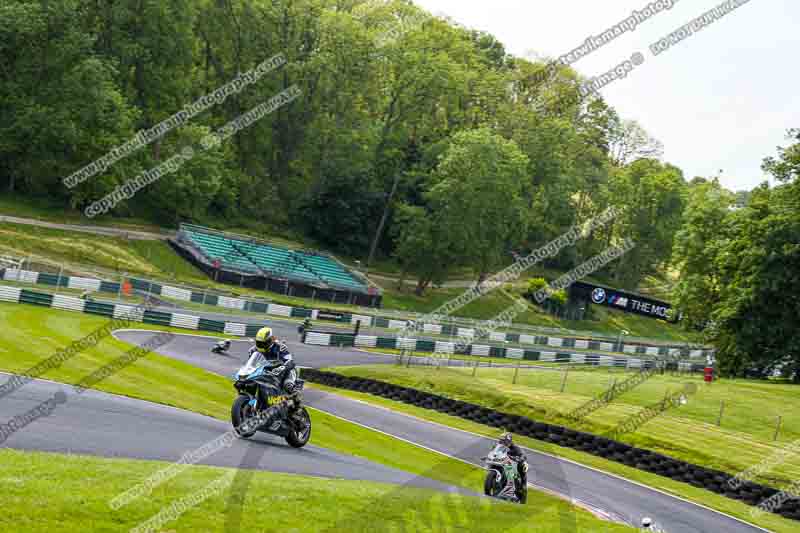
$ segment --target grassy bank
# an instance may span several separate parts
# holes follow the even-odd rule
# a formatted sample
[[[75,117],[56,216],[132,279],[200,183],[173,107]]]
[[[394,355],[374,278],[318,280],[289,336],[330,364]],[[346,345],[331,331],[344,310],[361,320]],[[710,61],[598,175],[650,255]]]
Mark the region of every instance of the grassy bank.
[[[570,513],[566,503],[558,502],[542,507],[513,505],[482,499],[444,495],[425,490],[364,482],[322,479],[265,472],[254,472],[245,491],[234,481],[195,507],[190,507],[175,520],[163,524],[160,530],[179,532],[200,531],[226,531],[230,518],[240,516],[242,530],[257,531],[350,532],[383,530],[496,531],[496,524],[503,523],[503,530],[547,532],[560,530],[561,513]],[[151,495],[115,511],[108,508],[109,497],[123,492],[166,465],[156,462],[0,450],[0,490],[3,494],[4,507],[0,519],[0,529],[5,531],[38,532],[128,531],[184,498],[200,493],[211,483],[233,473],[231,469],[200,466],[192,466],[178,476],[155,488]],[[584,512],[574,515],[577,532],[626,532],[634,529],[602,522]],[[228,506],[232,498],[242,507]]]

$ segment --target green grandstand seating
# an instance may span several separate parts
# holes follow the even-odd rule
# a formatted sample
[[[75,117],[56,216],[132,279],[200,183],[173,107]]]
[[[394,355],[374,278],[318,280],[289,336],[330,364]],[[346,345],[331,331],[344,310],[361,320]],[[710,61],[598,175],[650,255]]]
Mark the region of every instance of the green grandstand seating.
[[[218,234],[199,231],[183,226],[182,231],[208,258],[220,260],[223,264],[250,272],[266,271],[274,275],[309,282],[322,282],[329,285],[364,291],[367,287],[336,261],[328,257],[311,253],[295,251],[271,245],[237,239]]]

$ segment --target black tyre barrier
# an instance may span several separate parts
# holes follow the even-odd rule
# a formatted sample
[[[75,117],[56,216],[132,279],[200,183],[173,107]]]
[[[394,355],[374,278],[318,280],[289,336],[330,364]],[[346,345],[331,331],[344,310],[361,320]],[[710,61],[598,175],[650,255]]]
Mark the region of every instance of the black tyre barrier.
[[[727,482],[735,477],[728,473],[707,468],[606,438],[560,426],[543,423],[518,415],[505,413],[474,404],[367,378],[350,377],[314,369],[302,369],[302,376],[305,380],[328,386],[366,393],[422,407],[543,441],[582,451],[644,471],[685,483],[755,506],[781,491],[775,488],[748,481],[742,483],[735,490]],[[789,498],[772,512],[789,519],[800,520],[800,498]]]

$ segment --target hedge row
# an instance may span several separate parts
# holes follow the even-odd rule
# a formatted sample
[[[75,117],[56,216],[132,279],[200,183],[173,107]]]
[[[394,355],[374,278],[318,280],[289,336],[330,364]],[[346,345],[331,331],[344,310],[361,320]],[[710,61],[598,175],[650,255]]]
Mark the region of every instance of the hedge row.
[[[734,475],[696,465],[647,450],[634,447],[617,441],[555,425],[541,423],[523,416],[504,413],[481,406],[440,396],[434,394],[366,378],[350,377],[314,369],[302,369],[303,379],[328,386],[371,394],[436,411],[558,445],[582,451],[642,470],[699,487],[755,506],[780,491],[774,488],[751,482],[744,482],[736,489],[732,489],[727,483]],[[786,518],[800,520],[800,499],[788,499],[774,512]]]

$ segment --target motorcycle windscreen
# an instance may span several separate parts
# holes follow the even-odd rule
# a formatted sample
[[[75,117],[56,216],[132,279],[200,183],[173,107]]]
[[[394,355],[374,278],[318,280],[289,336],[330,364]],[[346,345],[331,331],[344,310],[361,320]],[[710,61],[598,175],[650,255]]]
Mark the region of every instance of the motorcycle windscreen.
[[[508,457],[509,448],[501,444],[496,444],[494,448],[490,453],[488,457],[491,459],[498,461],[501,461]]]
[[[259,368],[265,365],[267,361],[264,355],[257,351],[255,351],[248,359],[246,363],[239,369],[238,374],[240,377],[244,377],[248,376],[254,372]]]

